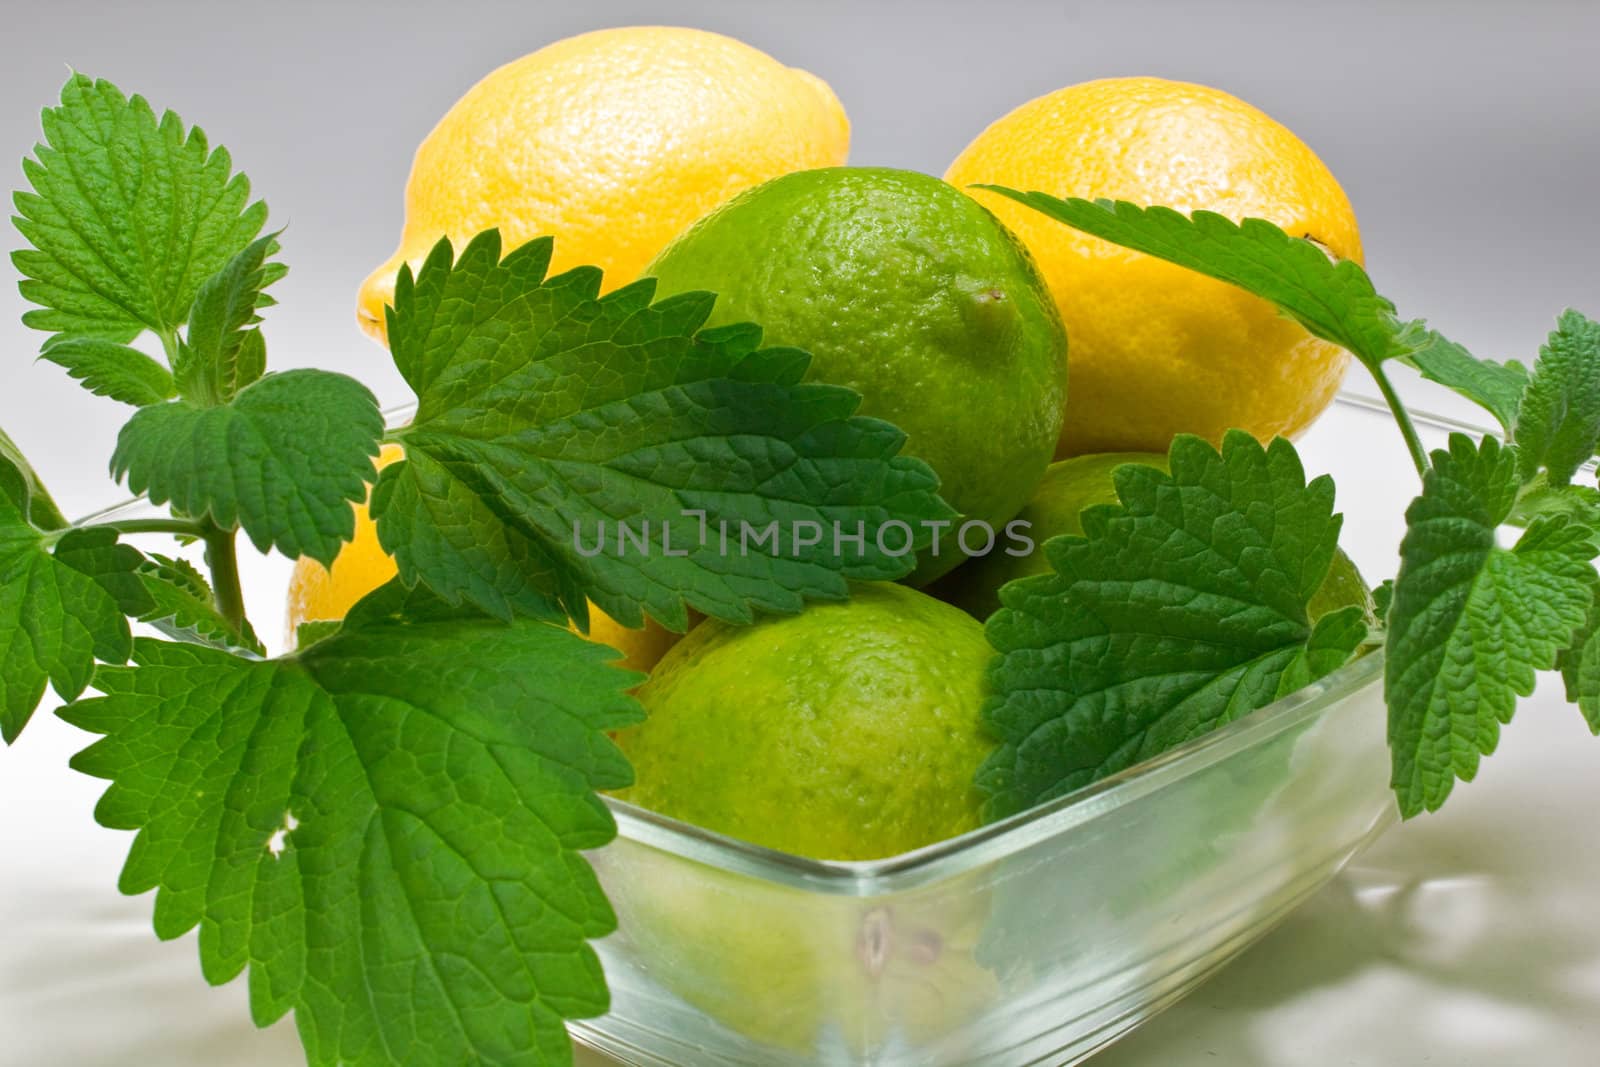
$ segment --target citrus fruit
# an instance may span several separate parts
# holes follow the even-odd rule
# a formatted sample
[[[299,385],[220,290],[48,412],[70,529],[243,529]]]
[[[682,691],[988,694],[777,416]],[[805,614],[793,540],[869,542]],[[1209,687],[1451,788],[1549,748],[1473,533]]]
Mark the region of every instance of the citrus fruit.
[[[645,722],[618,733],[617,741],[635,768],[635,784],[618,795],[629,802],[746,841],[814,858],[857,861],[897,854],[968,831],[980,824],[980,797],[973,784],[974,773],[995,746],[980,724],[985,672],[992,653],[980,625],[965,613],[903,585],[857,584],[848,603],[815,603],[799,614],[738,627],[711,620],[694,629],[665,656],[636,695],[647,711]]]
[[[924,459],[939,476],[943,497],[967,519],[1000,525],[1023,505],[1050,460],[1059,433],[1065,378],[1066,341],[1048,291],[1024,251],[988,211],[956,188],[931,176],[885,168],[833,168],[786,175],[746,192],[704,218],[669,246],[645,271],[658,280],[658,296],[705,289],[718,294],[711,324],[751,321],[763,327],[766,344],[800,346],[813,355],[808,378],[853,388],[863,396],[860,413],[889,420],[908,434],[904,452]],[[937,554],[926,554],[912,582],[920,585],[962,559],[956,539],[947,532]]]
[[[1119,503],[1112,472],[1124,464],[1137,463],[1167,470],[1167,456],[1156,453],[1111,453],[1086,455],[1057,462],[1050,467],[1035,494],[1017,518],[1031,523],[1026,535],[1033,541],[1033,551],[1011,556],[1000,546],[983,557],[972,559],[929,589],[933,594],[966,610],[979,619],[986,619],[1001,606],[999,589],[1010,581],[1052,570],[1043,544],[1052,537],[1082,534],[1081,512],[1088,507]],[[1330,611],[1352,605],[1361,606],[1371,621],[1376,621],[1370,591],[1353,561],[1337,547],[1328,573],[1307,604],[1308,618],[1313,621]]]
[[[1059,455],[1120,451],[1165,451],[1174,433],[1191,431],[1217,443],[1228,428],[1244,428],[1262,439],[1294,435],[1308,426],[1331,400],[1343,377],[1348,355],[1336,346],[1313,337],[1266,302],[1230,285],[1081,233],[998,194],[974,189],[971,194],[993,209],[1031,250],[1060,307],[1072,345],[1068,406]],[[1256,216],[1321,244],[1332,256],[1361,262],[1362,248],[1352,207],[1330,170],[1292,132],[1249,104],[1214,88],[1153,78],[1117,78],[1072,86],[1028,102],[990,125],[954,160],[945,177],[959,187],[988,183],[1064,197],[1110,198],[1192,212],[1203,208],[1237,220]]]
[[[405,222],[398,249],[361,287],[357,318],[380,341],[400,264],[417,266],[440,237],[449,236],[458,248],[481,230],[499,226],[506,251],[543,234],[555,236],[551,273],[582,265],[602,267],[606,289],[626,283],[678,232],[729,197],[774,176],[800,169],[843,164],[848,154],[849,124],[842,107],[826,83],[731,38],[691,28],[635,27],[594,31],[557,42],[491,72],[454,105],[422,143],[415,156],[405,195]]]
[[[305,622],[343,619],[355,602],[397,575],[396,562],[381,548],[375,524],[365,503],[355,505],[356,524],[353,538],[340,551],[330,568],[308,557],[296,560],[289,585],[286,640],[293,647],[299,626]],[[646,617],[644,628],[632,629],[618,623],[591,603],[589,639],[622,652],[621,666],[647,673],[680,636]],[[376,463],[379,469],[404,457],[399,445],[385,444]]]

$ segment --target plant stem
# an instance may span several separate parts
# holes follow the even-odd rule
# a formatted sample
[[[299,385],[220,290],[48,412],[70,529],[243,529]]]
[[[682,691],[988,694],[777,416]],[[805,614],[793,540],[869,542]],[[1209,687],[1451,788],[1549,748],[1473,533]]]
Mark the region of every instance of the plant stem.
[[[90,524],[79,529],[111,529],[122,535],[157,533],[199,538],[207,535],[208,531],[202,524],[191,519],[159,517],[156,518],[116,520],[111,522]]]
[[[175,368],[178,355],[178,337],[176,329],[155,331],[161,342],[164,353],[170,368]]]
[[[1373,365],[1368,368],[1393,415],[1407,446],[1419,476],[1425,476],[1430,466],[1427,454],[1409,414],[1390,381],[1380,365]]]
[[[236,531],[224,529],[208,521],[203,536],[206,547],[205,555],[211,574],[217,610],[236,631],[241,629],[245,618],[245,612],[236,554]]]

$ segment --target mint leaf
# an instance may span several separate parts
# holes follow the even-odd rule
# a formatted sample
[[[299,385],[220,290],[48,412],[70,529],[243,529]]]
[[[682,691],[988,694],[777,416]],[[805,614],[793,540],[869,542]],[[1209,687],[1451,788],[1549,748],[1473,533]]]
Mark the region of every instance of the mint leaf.
[[[382,416],[370,391],[350,377],[322,371],[296,370],[264,376],[222,407],[195,407],[179,401],[139,409],[121,431],[112,460],[113,474],[156,504],[169,503],[187,516],[210,517],[225,529],[240,525],[260,551],[274,546],[291,558],[307,555],[328,565],[355,528],[351,504],[363,500],[384,429]]]
[[[1265,448],[1243,431],[1231,431],[1219,452],[1197,437],[1182,435],[1171,445],[1170,475],[1140,464],[1121,467],[1113,475],[1121,505],[1090,508],[1082,514],[1084,535],[1052,538],[1045,547],[1054,572],[1009,583],[1000,592],[1004,607],[987,622],[987,634],[998,654],[990,671],[992,694],[984,717],[1001,744],[977,777],[992,817],[1004,816],[1058,797],[1215,729],[1346,662],[1367,634],[1360,605],[1329,613],[1313,627],[1306,608],[1332,564],[1342,519],[1333,513],[1334,487],[1326,476],[1308,483],[1293,445],[1280,438]]]
[[[1548,472],[1548,483],[1554,486],[1566,486],[1580,467],[1592,457],[1600,440],[1600,325],[1571,309],[1564,313],[1542,349],[1521,402],[1515,428],[1520,478],[1530,482],[1542,467]]]
[[[0,429],[0,492],[22,516],[38,529],[48,531],[64,529],[69,524],[39,480],[32,467],[9,436]]]
[[[1385,623],[1393,599],[1394,579],[1385,579],[1372,591],[1374,606],[1374,613],[1379,623]]]
[[[172,375],[165,366],[138,350],[123,344],[93,337],[56,337],[42,349],[41,358],[60,366],[95,395],[108,397],[122,403],[138,406],[160,403],[177,395]]]
[[[1332,259],[1322,247],[1307,239],[1292,237],[1270,222],[1251,218],[1239,223],[1214,213],[1199,210],[1189,217],[1167,207],[1142,208],[1126,202],[1061,199],[1039,192],[1021,192],[997,186],[982,186],[1026,205],[1079,230],[1232,284],[1271,302],[1314,335],[1346,348],[1371,370],[1390,358],[1401,360],[1486,408],[1509,429],[1527,372],[1521,366],[1478,359],[1418,321],[1401,322],[1391,302],[1377,293],[1367,273],[1354,261]]]
[[[1585,620],[1574,635],[1570,645],[1559,654],[1557,664],[1563,678],[1567,699],[1578,706],[1594,734],[1600,737],[1600,589],[1589,604]]]
[[[204,404],[226,403],[265,373],[264,341],[253,325],[260,321],[257,313],[267,285],[286,273],[281,264],[267,263],[267,257],[278,249],[276,233],[256,239],[229,260],[217,274],[203,282],[196,296],[175,372],[178,387],[185,398]]]
[[[333,635],[339,631],[342,623],[338,620],[309,620],[300,624],[295,628],[294,639],[296,649],[303,649]]]
[[[36,710],[48,682],[64,700],[76,698],[90,681],[95,659],[121,664],[129,656],[131,636],[127,622],[110,593],[95,578],[52,556],[46,545],[45,532],[34,526],[9,493],[0,494],[0,740],[13,742]]]
[[[216,609],[213,591],[203,576],[186,560],[151,553],[137,568],[135,574],[149,603],[143,610],[128,613],[175,639],[206,644],[219,648],[249,652],[259,656],[265,655],[265,648],[246,619],[237,629]]]
[[[16,226],[32,247],[13,254],[23,297],[39,306],[22,317],[31,328],[127,343],[146,329],[168,337],[185,321],[200,285],[259,233],[268,213],[263,202],[251,202],[248,180],[234,173],[226,149],[212,149],[199,128],[187,129],[170,110],[158,118],[143,96],[125,97],[113,84],[74,73],[62,88],[60,105],[43,111],[45,141],[22,166],[33,191],[15,193]]]
[[[557,626],[525,621],[505,624],[434,611],[408,614],[416,601],[391,585],[356,607],[342,632],[291,658],[253,662],[210,648],[139,639],[133,667],[104,669],[94,681],[103,695],[62,709],[65,720],[104,736],[72,761],[79,771],[112,781],[95,813],[105,827],[139,830],[119,884],[129,895],[154,890],[157,934],[172,939],[199,925],[202,970],[212,984],[230,981],[248,966],[252,1017],[263,1027],[293,1010],[310,1065],[388,1065],[396,1062],[531,1065],[571,1062],[563,1019],[599,1015],[608,1007],[604,976],[589,942],[614,930],[614,915],[581,852],[611,841],[616,826],[595,791],[628,785],[631,771],[604,733],[639,721],[641,710],[624,692],[639,676],[605,665],[612,653]]]
[[[1142,208],[1126,202],[1061,199],[1039,192],[1020,192],[997,186],[980,186],[1006,196],[1081,231],[1233,284],[1269,301],[1316,336],[1342,346],[1370,367],[1407,353],[1392,304],[1377,293],[1365,271],[1352,260],[1333,260],[1322,247],[1306,239],[1291,237],[1268,221],[1251,218],[1238,223],[1213,212],[1195,211],[1191,217],[1167,207]]]
[[[398,433],[408,458],[384,470],[372,495],[380,539],[397,560],[402,578],[494,614],[586,618],[586,598],[626,625],[641,626],[644,612],[675,629],[686,626],[686,605],[713,617],[748,622],[755,612],[795,612],[810,598],[845,598],[848,579],[893,579],[909,572],[915,561],[899,531],[878,532],[895,521],[920,534],[922,520],[952,518],[925,463],[897,455],[905,436],[885,422],[852,416],[859,398],[847,389],[801,382],[809,357],[795,349],[758,349],[760,329],[745,325],[698,332],[713,304],[710,294],[687,294],[652,305],[653,281],[645,280],[598,298],[600,272],[586,267],[546,280],[551,240],[536,240],[502,258],[497,231],[476,237],[453,262],[449,242],[438,243],[417,277],[402,271],[387,333],[397,366],[420,399],[414,422]],[[581,553],[576,540],[593,547],[600,529],[615,539],[619,520],[649,539],[650,551]],[[738,549],[740,523],[778,528],[782,551]],[[863,541],[835,553],[834,522]],[[824,530],[818,544],[796,547],[792,531]],[[722,523],[732,531],[733,547],[721,550]]]
[[[1406,325],[1403,336],[1410,351],[1399,359],[1420,372],[1424,378],[1452,389],[1491,413],[1509,436],[1516,422],[1518,410],[1529,379],[1528,369],[1515,360],[1497,362],[1474,357],[1461,346],[1427,329],[1418,321]]]
[[[154,608],[154,603],[138,574],[139,569],[145,562],[144,556],[133,546],[121,543],[115,530],[103,526],[69,530],[61,537],[54,550],[55,560],[92,579],[111,596],[121,614],[138,618]]]
[[[1550,484],[1546,473],[1540,472],[1522,487],[1517,501],[1507,521],[1512,525],[1525,526],[1540,516],[1566,515],[1600,529],[1600,489],[1573,483],[1556,486]]]
[[[1477,444],[1463,434],[1452,434],[1448,449],[1434,452],[1421,495],[1409,506],[1400,567],[1387,617],[1386,695],[1390,711],[1390,737],[1394,785],[1405,817],[1441,807],[1457,779],[1472,780],[1481,757],[1496,749],[1500,724],[1510,721],[1517,696],[1531,694],[1537,670],[1550,669],[1586,618],[1594,596],[1595,573],[1589,561],[1597,553],[1587,526],[1561,515],[1536,518],[1511,550],[1498,547],[1495,533],[1511,513],[1520,484],[1518,451],[1489,437]]]

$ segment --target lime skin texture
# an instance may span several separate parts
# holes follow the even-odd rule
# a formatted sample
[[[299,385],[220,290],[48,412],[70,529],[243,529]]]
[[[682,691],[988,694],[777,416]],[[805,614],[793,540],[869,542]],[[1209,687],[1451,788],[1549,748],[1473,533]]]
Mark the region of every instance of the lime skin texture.
[[[940,477],[942,496],[966,518],[1000,526],[1026,502],[1056,451],[1066,387],[1066,337],[1053,299],[1025,249],[991,213],[966,194],[937,178],[901,169],[839,167],[798,172],[768,181],[711,212],[669,245],[644,272],[657,280],[658,298],[696,290],[718,294],[709,325],[757,322],[767,344],[802,347],[813,356],[807,379],[850,387],[863,396],[859,413],[891,421],[908,435],[903,452],[924,459]],[[963,559],[951,530],[945,530],[936,555],[924,553],[910,584],[925,584]]]

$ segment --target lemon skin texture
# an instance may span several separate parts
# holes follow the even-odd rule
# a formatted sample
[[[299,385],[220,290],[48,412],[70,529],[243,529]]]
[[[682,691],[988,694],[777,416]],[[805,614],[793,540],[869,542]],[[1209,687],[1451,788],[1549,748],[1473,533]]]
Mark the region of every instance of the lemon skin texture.
[[[1241,427],[1263,440],[1299,434],[1328,406],[1341,382],[1349,358],[1341,348],[1313,337],[1264,301],[1230,285],[1083,234],[994,192],[972,189],[1030,248],[1059,305],[1072,345],[1069,392],[1059,455],[1123,451],[1165,452],[1174,434],[1189,431],[1217,443],[1228,428]],[[1214,88],[1154,78],[1115,78],[1072,86],[1028,102],[987,127],[954,161],[944,176],[960,188],[983,182],[1063,197],[1103,198],[1271,221],[1293,236],[1314,238],[1335,258],[1363,261],[1358,225],[1348,198],[1327,166],[1291,131],[1246,102]]]
[[[362,283],[357,321],[379,341],[385,334],[384,306],[392,302],[397,271],[406,262],[415,270],[440,237],[449,237],[458,249],[480,231],[498,226],[506,251],[538,236],[555,237],[551,274],[584,264],[601,267],[605,290],[630,282],[667,242],[696,219],[738,192],[790,171],[842,164],[848,156],[849,123],[841,103],[822,80],[732,38],[695,29],[649,26],[599,30],[556,42],[495,70],[470,89],[428,134],[416,153],[405,192],[405,221],[398,248]]]

